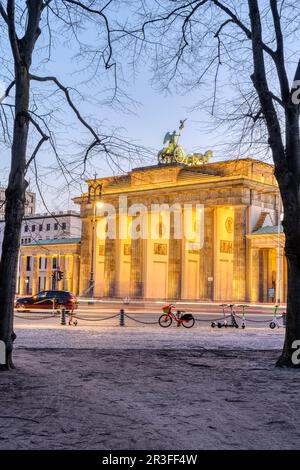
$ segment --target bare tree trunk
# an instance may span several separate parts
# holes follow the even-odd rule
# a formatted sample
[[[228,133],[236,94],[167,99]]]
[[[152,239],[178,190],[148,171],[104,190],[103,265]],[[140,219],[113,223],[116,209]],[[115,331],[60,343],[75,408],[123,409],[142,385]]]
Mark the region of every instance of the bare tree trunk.
[[[284,346],[280,357],[277,362],[277,366],[282,367],[300,367],[300,365],[293,363],[292,356],[297,348],[293,343],[297,340],[300,340],[300,214],[300,201],[299,203],[300,189],[299,172],[297,169],[298,163],[297,158],[293,158],[296,164],[289,169],[285,169],[284,176],[278,178],[282,196],[284,211],[284,219],[283,223],[285,235],[285,253],[287,261],[288,288],[287,303],[286,332]],[[297,145],[297,142],[293,145]]]
[[[292,256],[290,253],[287,257],[288,273],[288,287],[287,310],[286,332],[284,345],[282,353],[277,362],[277,366],[282,367],[300,367],[300,364],[293,363],[292,356],[297,348],[293,347],[294,340],[300,340],[300,256],[298,255]],[[300,244],[300,233],[299,235],[299,246]]]
[[[17,270],[21,228],[25,207],[25,192],[27,185],[25,180],[26,164],[26,152],[28,135],[29,119],[28,113],[29,91],[29,85],[28,72],[26,66],[16,66],[16,85],[15,107],[16,111],[14,123],[14,132],[12,149],[11,164],[8,186],[6,190],[5,225],[2,254],[0,265],[0,340],[5,342],[6,348],[6,365],[1,369],[10,369],[14,367],[12,357],[13,343],[15,336],[13,329],[13,322],[14,300],[16,288]]]
[[[14,299],[16,290],[17,270],[22,219],[25,211],[25,194],[27,183],[25,179],[26,171],[26,156],[30,118],[29,111],[30,68],[32,59],[32,53],[40,33],[39,23],[43,2],[42,0],[27,0],[28,17],[26,31],[22,39],[18,39],[15,22],[15,0],[7,0],[7,13],[4,17],[8,27],[9,37],[14,60],[15,104],[15,112],[10,174],[6,194],[5,225],[2,254],[0,265],[0,340],[4,342],[6,347],[6,365],[1,369],[9,369],[14,367],[12,358],[13,342],[16,336],[13,330]]]
[[[300,150],[299,127],[299,108],[289,101],[286,108],[286,144],[285,163],[276,168],[275,172],[281,192],[284,211],[284,219],[283,223],[286,241],[285,242],[285,253],[287,261],[288,279],[287,314],[285,342],[281,355],[277,362],[277,366],[284,367],[300,367],[300,364],[294,364],[292,360],[292,356],[295,351],[294,341],[300,340]]]

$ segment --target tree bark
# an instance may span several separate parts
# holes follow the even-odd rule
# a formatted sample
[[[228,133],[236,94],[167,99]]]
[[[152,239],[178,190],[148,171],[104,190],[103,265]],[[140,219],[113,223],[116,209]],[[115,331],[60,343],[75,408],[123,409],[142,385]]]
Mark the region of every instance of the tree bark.
[[[293,363],[292,356],[296,349],[293,344],[295,340],[300,340],[300,186],[299,171],[297,170],[298,164],[299,146],[297,133],[294,137],[290,136],[288,147],[292,148],[293,158],[291,156],[286,160],[290,163],[288,168],[287,164],[278,171],[278,167],[275,172],[281,192],[284,211],[284,217],[283,224],[285,236],[285,253],[287,261],[288,291],[287,295],[286,330],[284,345],[281,355],[278,360],[276,365],[279,367],[300,367],[300,365]],[[292,143],[289,142],[291,138],[295,141]]]
[[[6,191],[5,224],[2,254],[0,264],[0,340],[5,343],[6,353],[6,365],[1,369],[9,369],[14,368],[12,356],[13,348],[13,342],[16,336],[13,330],[14,308],[21,229],[21,225],[25,210],[25,194],[27,183],[25,178],[26,172],[26,156],[30,118],[29,111],[30,87],[30,68],[32,60],[32,54],[37,40],[41,32],[39,27],[43,0],[26,0],[28,16],[26,30],[22,39],[18,39],[15,22],[15,0],[7,0],[7,14],[5,18],[8,29],[10,43],[14,60],[15,88],[15,112],[11,158],[11,165],[8,184]]]
[[[287,255],[288,277],[288,289],[287,306],[286,329],[285,340],[283,350],[276,364],[279,367],[291,367],[300,368],[300,364],[293,363],[292,357],[297,347],[293,346],[294,341],[300,340],[300,255],[294,255],[291,254]],[[299,245],[300,243],[300,233],[299,235]],[[296,251],[299,251],[298,247]]]
[[[15,297],[17,274],[18,259],[21,229],[22,220],[24,216],[25,206],[25,194],[27,183],[25,179],[26,165],[26,152],[28,136],[29,120],[28,112],[29,94],[29,81],[27,68],[24,65],[16,66],[16,85],[14,131],[11,158],[11,165],[8,185],[6,191],[5,226],[2,253],[0,267],[0,340],[4,342],[6,347],[6,364],[1,369],[9,369],[14,368],[12,356],[13,346],[13,342],[16,336],[13,330],[14,297]]]
[[[281,193],[284,211],[284,217],[283,224],[285,235],[285,253],[287,261],[288,286],[287,303],[286,334],[283,350],[280,357],[277,362],[277,367],[300,367],[300,365],[293,363],[293,354],[298,347],[293,344],[295,340],[300,340],[300,150],[299,127],[299,107],[294,105],[291,100],[287,103],[285,117],[286,115],[286,142],[285,163],[276,168],[275,165],[275,172]]]

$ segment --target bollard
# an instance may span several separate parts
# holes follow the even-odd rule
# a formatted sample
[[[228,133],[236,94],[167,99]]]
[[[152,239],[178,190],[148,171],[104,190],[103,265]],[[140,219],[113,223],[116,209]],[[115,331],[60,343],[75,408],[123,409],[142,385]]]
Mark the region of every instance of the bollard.
[[[65,308],[62,308],[61,311],[61,319],[60,324],[64,326],[66,325],[66,312]]]
[[[283,312],[282,315],[283,326],[286,326],[286,312]]]
[[[120,309],[120,326],[125,326],[125,322],[124,309]]]
[[[182,312],[179,310],[177,310],[176,315],[177,319],[180,320]],[[179,322],[177,322],[177,327],[180,327],[181,325],[181,323]]]

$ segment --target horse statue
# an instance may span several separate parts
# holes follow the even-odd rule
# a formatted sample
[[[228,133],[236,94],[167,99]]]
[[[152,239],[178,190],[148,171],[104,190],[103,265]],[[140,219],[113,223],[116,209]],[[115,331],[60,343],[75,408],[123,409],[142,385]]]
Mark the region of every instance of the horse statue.
[[[199,166],[203,164],[208,163],[213,154],[213,153],[210,149],[203,154],[199,153],[195,153],[191,155],[186,155],[184,150],[182,146],[178,145],[179,138],[184,127],[185,120],[180,120],[179,130],[178,132],[174,131],[172,133],[168,132],[165,135],[163,143],[164,145],[168,143],[168,145],[162,148],[158,153],[158,162],[161,164],[167,164],[176,162],[190,166]]]
[[[164,138],[163,143],[164,144],[168,143],[168,146],[162,148],[158,153],[158,161],[161,163],[170,163],[175,160],[176,160],[176,156],[181,156],[185,155],[183,148],[178,145],[178,141],[182,131],[184,127],[185,120],[180,120],[179,130],[178,134],[175,130],[172,133],[168,132],[166,133]]]

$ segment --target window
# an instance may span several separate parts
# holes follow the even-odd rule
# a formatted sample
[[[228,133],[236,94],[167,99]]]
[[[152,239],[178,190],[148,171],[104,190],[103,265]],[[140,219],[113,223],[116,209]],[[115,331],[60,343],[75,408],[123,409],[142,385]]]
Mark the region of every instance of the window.
[[[55,269],[57,268],[57,258],[53,258],[52,263],[52,268]]]
[[[41,269],[42,265],[42,259],[43,258],[39,257],[39,269]],[[40,289],[39,288],[39,290],[40,290]]]
[[[55,223],[54,226],[54,230],[56,230],[57,232],[58,228],[58,223]]]
[[[47,294],[46,291],[41,291],[43,292],[39,292],[38,297],[37,295],[38,299],[42,299],[46,298]]]
[[[36,232],[35,231],[36,226],[34,225],[33,224],[31,228],[32,232]]]
[[[46,230],[49,231],[50,231],[51,225],[49,224],[46,225]]]
[[[43,229],[43,225],[41,224],[39,224],[39,231],[41,232]]]
[[[26,258],[26,271],[30,271],[31,269],[31,258],[32,257],[28,256]]]
[[[62,225],[62,230],[66,230],[66,222],[63,222]]]
[[[45,259],[44,266],[46,270],[47,267],[47,256]]]
[[[28,232],[29,228],[27,224],[25,227],[25,230],[23,231]]]

